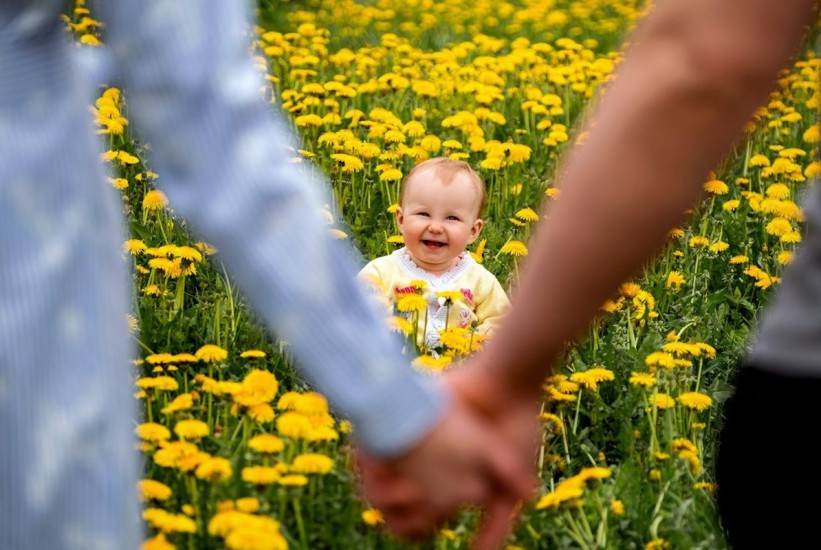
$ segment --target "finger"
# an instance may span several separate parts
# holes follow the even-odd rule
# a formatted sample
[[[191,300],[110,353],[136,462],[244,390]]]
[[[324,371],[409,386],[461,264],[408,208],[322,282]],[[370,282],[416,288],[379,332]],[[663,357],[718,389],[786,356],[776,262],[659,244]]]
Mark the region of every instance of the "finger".
[[[472,550],[493,550],[499,548],[508,536],[518,508],[518,500],[514,495],[505,494],[493,499],[487,506],[485,518],[477,533],[472,546]]]
[[[396,477],[373,477],[366,476],[363,485],[365,498],[375,507],[381,510],[408,507],[421,507],[425,501],[424,493],[417,484],[409,480]]]
[[[511,449],[497,438],[491,452],[484,455],[489,474],[500,487],[510,492],[520,499],[529,500],[533,495],[536,485],[534,468],[529,455],[515,452],[515,449]]]
[[[383,515],[386,525],[393,534],[399,538],[407,540],[420,540],[430,536],[435,532],[437,524],[436,520],[424,506],[396,506],[383,511]]]

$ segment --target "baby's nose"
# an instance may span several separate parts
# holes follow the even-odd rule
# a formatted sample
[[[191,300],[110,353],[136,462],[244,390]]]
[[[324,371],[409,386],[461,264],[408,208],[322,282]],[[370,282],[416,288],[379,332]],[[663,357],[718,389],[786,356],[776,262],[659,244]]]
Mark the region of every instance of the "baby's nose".
[[[430,222],[429,227],[429,231],[437,233],[442,232],[442,225],[439,221],[435,221],[435,220]]]

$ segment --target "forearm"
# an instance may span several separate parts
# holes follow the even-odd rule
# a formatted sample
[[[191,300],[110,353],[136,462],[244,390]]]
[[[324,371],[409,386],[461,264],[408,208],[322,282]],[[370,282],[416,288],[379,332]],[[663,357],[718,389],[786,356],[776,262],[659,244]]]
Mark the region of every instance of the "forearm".
[[[539,228],[520,285],[514,296],[512,312],[497,335],[486,362],[495,380],[505,381],[513,393],[537,391],[560,347],[583,330],[612,292],[661,246],[668,231],[682,220],[684,211],[695,203],[707,172],[714,167],[740,133],[741,128],[772,87],[779,68],[785,65],[803,33],[803,22],[808,20],[812,2],[803,0],[790,6],[765,2],[667,1],[637,34],[616,79],[591,118],[593,125],[585,143],[570,154],[557,185],[563,193]],[[762,38],[758,31],[777,39]]]

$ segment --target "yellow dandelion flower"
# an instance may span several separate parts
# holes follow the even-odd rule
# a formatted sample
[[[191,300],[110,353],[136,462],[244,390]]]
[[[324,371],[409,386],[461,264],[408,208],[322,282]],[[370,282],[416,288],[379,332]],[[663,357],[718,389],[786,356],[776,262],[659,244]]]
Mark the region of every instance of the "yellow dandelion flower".
[[[729,261],[730,264],[741,264],[746,263],[750,260],[747,256],[741,255],[736,255],[738,256],[733,256]]]
[[[233,472],[231,463],[228,459],[220,457],[211,457],[198,465],[195,472],[196,477],[200,479],[212,482],[220,482],[225,481],[231,478]]]
[[[173,401],[163,408],[161,409],[161,413],[166,415],[181,411],[187,410],[193,407],[193,397],[191,393],[185,393],[175,397]]]
[[[330,155],[332,159],[337,161],[343,173],[352,173],[360,171],[364,169],[364,164],[361,159],[352,155],[340,153]]]
[[[791,193],[790,188],[782,183],[775,183],[768,186],[765,192],[766,196],[773,199],[781,200],[788,199]]]
[[[802,239],[800,231],[791,231],[781,236],[781,242],[790,243],[799,243]]]
[[[713,402],[709,396],[699,392],[686,392],[679,395],[677,399],[683,406],[700,412],[701,411],[705,410],[711,406]]]
[[[280,472],[276,469],[272,467],[260,466],[250,466],[242,469],[241,474],[242,481],[256,485],[269,485],[278,481],[281,476]]]
[[[173,356],[168,353],[159,353],[147,356],[145,360],[150,364],[162,364],[174,362]]]
[[[539,418],[543,422],[548,425],[553,433],[560,434],[564,431],[564,423],[560,417],[554,414],[550,413],[542,413]]]
[[[769,159],[764,155],[760,154],[756,154],[751,157],[748,163],[748,167],[768,167],[771,163]]]
[[[670,547],[669,543],[662,538],[655,538],[649,542],[645,545],[644,550],[665,550]],[[660,479],[660,472],[654,471],[651,471],[651,480],[653,472],[657,472],[658,475],[656,480]]]
[[[511,240],[506,243],[502,247],[500,251],[502,253],[514,256],[521,257],[528,255],[528,250],[525,244],[521,241]]]
[[[302,127],[317,127],[322,126],[323,122],[322,118],[315,114],[309,114],[297,116],[294,122],[297,126]]]
[[[181,514],[173,514],[161,509],[155,508],[150,508],[143,511],[142,518],[153,527],[164,533],[182,532],[189,533],[195,533],[197,529],[196,523],[190,518]]]
[[[481,264],[483,261],[483,254],[485,249],[486,243],[486,239],[482,239],[477,246],[475,251],[470,252],[471,256],[477,263]]]
[[[361,515],[362,519],[364,523],[370,526],[374,526],[381,523],[384,523],[384,518],[382,514],[378,509],[370,508],[363,511]]]
[[[241,353],[240,356],[242,358],[262,358],[266,357],[266,352],[256,349],[250,349],[252,350],[247,350]]]
[[[637,296],[640,291],[641,293],[641,287],[637,284],[628,282],[620,285],[619,292],[626,298],[633,298]]]
[[[705,237],[701,236],[695,236],[690,239],[689,244],[690,247],[695,248],[705,247],[709,244],[709,240]]]
[[[651,481],[659,481],[661,478],[661,473],[660,471],[656,469],[651,469],[648,476]]]
[[[293,439],[303,439],[307,437],[312,428],[310,421],[305,415],[294,412],[287,412],[279,416],[276,423],[277,431],[281,436]]]
[[[304,474],[308,473],[313,474],[326,474],[330,472],[333,467],[333,460],[331,457],[317,453],[306,453],[296,456],[291,465],[291,471]]]
[[[248,443],[248,447],[253,450],[260,453],[277,453],[283,451],[285,446],[283,441],[278,437],[272,434],[261,434],[252,438]]]
[[[777,217],[772,220],[768,223],[766,227],[766,231],[768,234],[780,237],[793,231],[793,228],[790,222],[786,219],[781,217]]]
[[[565,402],[576,402],[576,396],[572,394],[568,394],[560,392],[555,387],[549,386],[546,387],[547,399],[548,401]]]
[[[209,435],[210,431],[206,423],[195,419],[187,419],[178,421],[174,428],[174,433],[181,439],[187,440],[192,439],[198,439]]]
[[[795,255],[794,252],[788,251],[783,251],[777,255],[777,260],[779,264],[784,265],[791,263],[794,259]]]
[[[164,533],[159,533],[159,534],[146,540],[141,547],[140,550],[176,550],[176,546],[167,541],[166,537]]]
[[[102,45],[102,43],[97,37],[92,34],[87,33],[80,36],[80,43],[88,46],[97,47]]]
[[[444,369],[452,363],[452,357],[444,355],[437,357],[429,355],[422,355],[413,359],[413,366],[427,370],[435,371]]]
[[[808,178],[813,178],[821,174],[821,162],[817,161],[813,161],[805,168],[804,172],[804,176]]]
[[[682,285],[686,283],[686,280],[683,275],[679,272],[675,271],[671,271],[668,275],[666,282],[666,287],[669,288],[679,289]]]
[[[115,189],[122,190],[127,188],[129,184],[127,179],[121,178],[108,178],[108,181]]]
[[[240,405],[248,407],[252,407],[256,405],[270,402],[274,397],[278,390],[278,382],[274,374],[266,370],[254,369],[246,375],[242,382],[240,391],[234,394],[234,401]]]
[[[133,256],[135,256],[149,247],[147,247],[144,242],[139,239],[129,239],[123,243],[123,249]]]
[[[515,217],[528,222],[534,222],[539,220],[539,216],[533,209],[529,208],[524,208],[520,210],[515,213]]]
[[[406,318],[398,316],[392,316],[387,319],[389,327],[396,332],[402,333],[406,335],[410,335],[413,331],[413,326]]]
[[[155,500],[160,501],[166,501],[172,494],[172,490],[166,485],[158,481],[150,479],[143,479],[137,483],[138,494],[141,501]]]
[[[739,207],[740,203],[740,201],[736,199],[732,199],[732,200],[725,201],[722,206],[722,209],[726,211],[734,211]]]
[[[664,352],[651,352],[645,359],[645,364],[651,367],[656,366],[668,369],[671,369],[675,367],[674,359],[671,354]]]
[[[394,168],[390,168],[382,172],[379,177],[380,181],[388,181],[388,182],[401,180],[403,176],[401,170]]]
[[[290,474],[292,475],[281,476],[277,481],[278,485],[293,487],[299,487],[307,485],[309,479],[303,475],[299,474]]]
[[[642,386],[647,388],[651,387],[656,384],[657,380],[655,375],[650,373],[642,373],[633,371],[628,383],[638,386]]]
[[[158,210],[168,204],[167,198],[163,192],[159,190],[151,190],[146,193],[142,202],[142,207],[147,210],[150,211]]]
[[[397,308],[403,312],[422,312],[426,310],[428,306],[426,299],[422,296],[415,293],[405,294],[397,301]]]
[[[137,386],[143,389],[152,389],[160,391],[176,391],[179,386],[176,380],[168,376],[158,376],[152,377],[141,378],[136,381]]]
[[[723,195],[729,192],[729,188],[726,183],[720,180],[716,179],[712,179],[704,183],[703,186],[704,190],[711,194],[718,195]]]
[[[709,250],[714,253],[720,253],[727,250],[729,248],[729,244],[723,241],[717,241],[709,246]]]
[[[236,509],[242,512],[252,514],[256,512],[260,509],[260,503],[258,499],[254,497],[245,497],[236,500]]]
[[[705,482],[696,482],[693,487],[694,489],[699,490],[703,490],[706,492],[711,493],[715,492],[715,486],[713,483]]]
[[[673,407],[675,403],[674,399],[670,396],[664,393],[659,393],[654,396],[654,402],[655,406],[659,409],[667,409]]]
[[[620,500],[616,499],[611,502],[610,506],[610,510],[614,515],[619,516],[623,515],[625,512],[624,503]]]
[[[267,403],[257,403],[247,408],[246,414],[252,419],[260,423],[268,423],[273,421],[275,417],[274,409]]]
[[[206,344],[199,348],[194,354],[202,361],[209,363],[224,361],[228,357],[228,352],[219,346],[211,344]]]

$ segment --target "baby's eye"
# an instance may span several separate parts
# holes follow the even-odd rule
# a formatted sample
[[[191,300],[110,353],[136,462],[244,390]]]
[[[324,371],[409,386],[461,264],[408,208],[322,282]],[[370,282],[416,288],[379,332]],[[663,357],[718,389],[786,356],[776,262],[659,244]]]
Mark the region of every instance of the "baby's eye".
[[[448,220],[456,221],[460,221],[459,220],[458,216],[457,216],[452,215],[447,217]]]
[[[429,217],[429,214],[426,212],[419,212],[418,215],[426,217]]]

